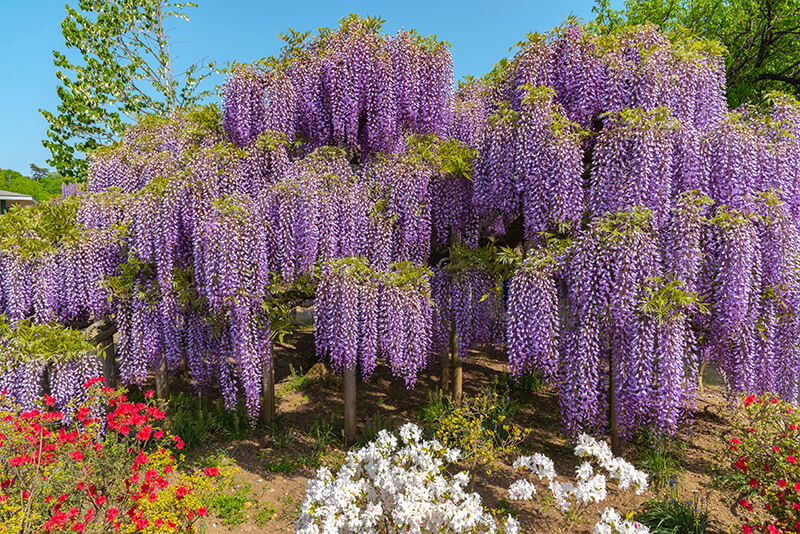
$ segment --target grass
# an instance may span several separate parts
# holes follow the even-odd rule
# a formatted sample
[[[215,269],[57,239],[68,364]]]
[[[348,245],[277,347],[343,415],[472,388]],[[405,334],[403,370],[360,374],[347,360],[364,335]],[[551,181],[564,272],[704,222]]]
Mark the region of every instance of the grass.
[[[316,380],[304,374],[301,374],[300,370],[294,368],[294,366],[290,364],[290,372],[289,381],[285,384],[281,385],[276,391],[276,396],[279,398],[292,391],[301,391],[309,388],[315,384]]]
[[[236,490],[233,494],[224,494],[216,495],[212,501],[212,508],[225,526],[233,528],[247,521],[249,516],[246,510],[250,501],[250,486],[246,485]]]
[[[262,528],[266,526],[269,522],[275,515],[277,511],[274,505],[270,503],[263,503],[259,508],[258,512],[254,516],[254,521],[256,525]]]
[[[179,435],[190,449],[210,441],[232,441],[246,438],[253,430],[244,403],[240,402],[234,411],[228,411],[221,399],[217,399],[213,401],[199,395],[181,392],[170,396],[169,405],[169,419],[170,431],[174,434]]]
[[[648,473],[652,485],[658,490],[674,485],[678,476],[683,472],[682,461],[685,446],[678,439],[671,439],[648,432],[639,437],[635,444],[635,464]]]
[[[692,500],[684,501],[672,497],[667,499],[648,501],[643,506],[643,511],[636,514],[636,520],[647,526],[652,534],[705,534],[710,522],[709,512],[706,503],[696,497]]]

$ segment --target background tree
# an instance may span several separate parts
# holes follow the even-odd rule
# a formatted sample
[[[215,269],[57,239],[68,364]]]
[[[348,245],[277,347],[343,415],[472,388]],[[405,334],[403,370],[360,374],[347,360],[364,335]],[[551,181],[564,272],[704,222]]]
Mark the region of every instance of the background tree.
[[[596,0],[597,22],[610,31],[624,24],[641,24],[653,22],[669,32],[684,33],[719,41],[726,47],[727,95],[729,105],[735,107],[768,91],[779,90],[800,96],[800,0],[627,0],[623,10],[612,10],[609,0]]]
[[[49,169],[45,167],[40,167],[35,164],[31,163],[30,166],[31,174],[31,178],[37,181],[51,173]]]
[[[146,113],[168,114],[179,108],[196,104],[207,92],[196,92],[197,84],[208,75],[213,64],[204,65],[208,70],[193,64],[181,73],[174,72],[168,30],[164,25],[168,18],[175,17],[188,20],[184,9],[197,6],[190,3],[171,3],[164,0],[80,0],[77,10],[67,5],[67,15],[61,25],[67,49],[77,50],[80,59],[75,61],[60,51],[54,51],[56,75],[61,83],[57,90],[61,102],[55,112],[41,111],[50,124],[44,146],[51,150],[52,159],[47,161],[65,176],[82,178],[86,176],[88,165],[83,155],[118,138],[126,118],[131,119]]]

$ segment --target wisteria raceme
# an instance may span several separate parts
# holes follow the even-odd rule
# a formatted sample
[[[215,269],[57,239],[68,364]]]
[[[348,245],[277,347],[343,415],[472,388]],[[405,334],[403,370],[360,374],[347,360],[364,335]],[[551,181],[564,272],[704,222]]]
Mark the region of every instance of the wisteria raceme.
[[[457,355],[462,359],[466,358],[469,351],[479,345],[493,343],[502,343],[505,330],[505,313],[502,297],[497,291],[501,282],[496,274],[490,274],[486,269],[486,264],[481,262],[476,254],[468,249],[452,246],[449,263],[436,268],[431,282],[432,294],[436,309],[433,315],[433,350],[441,355],[450,349],[451,330],[455,331]]]
[[[372,224],[390,223],[392,229],[391,250],[380,258],[373,260],[378,266],[384,268],[389,265],[379,261],[387,257],[397,261],[410,261],[421,264],[429,257],[431,234],[431,205],[429,197],[429,184],[431,180],[432,170],[422,159],[403,154],[376,160],[372,163],[363,167],[362,180],[375,191],[374,201],[376,206],[371,217],[378,220]],[[378,209],[379,204],[383,209]]]
[[[522,100],[518,132],[520,136],[514,156],[526,240],[532,241],[540,233],[560,224],[578,221],[583,211],[583,193],[582,182],[583,164],[580,138],[574,125],[565,119],[563,108],[555,102],[555,95],[552,90],[544,88],[530,88]]]
[[[756,340],[758,346],[755,372],[759,377],[756,393],[774,392],[787,399],[796,398],[798,387],[798,345],[789,340],[797,339],[800,329],[798,314],[800,307],[800,275],[796,267],[800,262],[800,229],[796,220],[791,216],[790,207],[787,203],[780,201],[775,191],[764,194],[760,203],[761,218],[757,225],[760,245],[762,272],[762,285],[760,289],[759,310],[760,335]]]
[[[701,151],[705,176],[703,181],[708,184],[708,193],[716,203],[737,209],[751,209],[755,200],[756,185],[761,181],[758,153],[759,147],[758,136],[740,114],[731,114],[724,122],[708,133],[702,144]]]
[[[717,363],[724,372],[732,391],[744,392],[757,390],[755,367],[758,333],[757,329],[761,282],[763,273],[761,247],[755,225],[745,213],[723,207],[717,207],[715,216],[716,236],[719,243],[716,273],[711,300],[714,308],[710,329],[709,343]]]
[[[598,139],[594,150],[591,183],[587,208],[597,216],[637,206],[652,210],[657,226],[665,224],[671,202],[671,192],[672,160],[674,131],[679,126],[671,117],[668,109],[661,108],[651,111],[639,108],[625,110],[606,118],[606,125]]]
[[[227,79],[224,86],[224,116],[223,125],[227,139],[239,146],[246,146],[251,144],[261,135],[271,131],[280,133],[290,139],[294,139],[295,129],[295,93],[290,79],[278,67],[267,72],[252,66],[238,65]]]
[[[518,215],[519,197],[515,180],[515,157],[519,137],[517,129],[519,113],[507,107],[503,107],[488,118],[479,150],[479,156],[475,164],[474,189],[474,201],[479,216],[486,218],[499,216],[512,219]]]
[[[448,136],[465,144],[470,148],[474,150],[478,148],[481,141],[482,131],[485,125],[487,117],[487,111],[486,94],[488,90],[485,84],[478,80],[472,80],[459,86],[453,95],[451,117],[447,122]]]
[[[407,385],[413,386],[419,373],[427,364],[430,353],[431,324],[430,287],[426,271],[407,263],[392,264],[387,271],[375,271],[363,258],[346,258],[325,264],[316,303],[315,338],[318,353],[329,360],[334,368],[340,372],[360,366],[362,374],[367,376],[374,370],[379,352],[387,360],[394,374],[404,379]]]
[[[593,34],[574,24],[569,24],[559,32],[552,45],[553,65],[552,86],[556,93],[558,101],[563,107],[567,117],[584,129],[591,129],[596,116],[602,111],[604,91],[604,67],[597,52]]]
[[[378,332],[380,352],[388,361],[395,376],[403,379],[409,388],[414,387],[419,373],[426,367],[431,351],[431,316],[429,274],[427,270],[406,262],[393,264],[388,273],[382,277]]]
[[[0,363],[0,391],[5,391],[11,399],[25,410],[32,410],[37,406],[37,402],[41,395],[41,379],[45,369],[45,363],[38,359],[32,358],[25,361],[16,362],[12,360],[7,360]]]
[[[558,319],[558,300],[556,282],[553,276],[553,268],[534,258],[527,259],[523,265],[514,275],[510,283],[508,307],[507,346],[510,367],[513,375],[517,377],[533,372],[543,372],[546,377],[553,379],[558,377],[559,364],[558,343],[559,328]]]
[[[610,365],[615,394],[622,409],[619,423],[625,432],[642,425],[650,413],[648,383],[653,382],[652,337],[636,317],[640,289],[647,280],[659,275],[660,263],[650,211],[633,209],[629,211],[613,213],[594,220],[588,232],[580,236],[568,266],[569,280],[568,285],[571,315],[565,331],[561,359],[560,380],[562,411],[567,429],[572,433],[593,426],[604,427],[606,414],[601,408],[606,388],[607,369]]]

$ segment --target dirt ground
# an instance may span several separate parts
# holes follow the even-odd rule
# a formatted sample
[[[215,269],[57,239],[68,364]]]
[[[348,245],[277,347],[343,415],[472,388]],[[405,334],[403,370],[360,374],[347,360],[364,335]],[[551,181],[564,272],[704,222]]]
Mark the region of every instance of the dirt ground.
[[[234,527],[225,526],[218,517],[207,517],[204,531],[213,534],[244,532],[267,534],[293,532],[308,479],[314,476],[315,468],[308,460],[316,455],[322,464],[335,465],[346,454],[334,441],[321,448],[320,434],[330,439],[341,428],[342,400],[341,381],[320,364],[315,364],[312,333],[303,331],[276,348],[276,391],[279,399],[278,418],[274,432],[256,431],[246,440],[205,444],[193,453],[199,456],[222,452],[233,460],[240,470],[236,477],[236,485],[245,488],[247,520]],[[684,501],[696,500],[700,507],[710,510],[713,525],[707,532],[723,534],[740,524],[732,510],[732,496],[714,488],[712,482],[716,453],[724,442],[731,415],[720,385],[712,381],[698,397],[691,422],[676,438],[683,449],[683,472],[673,490],[664,489],[660,495],[653,487],[641,496],[619,491],[610,483],[608,500],[588,509],[569,532],[590,534],[604,507],[611,506],[621,512],[635,511],[645,500],[664,497],[664,491],[677,491],[673,495]],[[413,390],[407,390],[401,380],[394,380],[387,366],[379,366],[374,375],[358,384],[358,413],[361,431],[379,427],[392,429],[407,421],[416,422],[419,409],[428,402],[428,395],[437,389],[438,377],[434,368],[427,376],[422,376]],[[577,462],[569,443],[561,433],[557,397],[553,389],[546,386],[527,399],[513,422],[532,432],[520,448],[520,454],[545,453],[553,459],[558,473],[572,479]],[[564,518],[559,512],[542,505],[538,497],[529,502],[505,501],[508,486],[519,477],[510,466],[512,458],[492,468],[491,473],[481,470],[473,471],[474,488],[491,508],[511,504],[526,533],[564,532]],[[497,376],[508,370],[504,354],[487,352],[473,354],[464,364],[464,394],[471,395],[486,389]],[[309,372],[303,389],[294,388],[300,375]],[[275,512],[257,517],[257,512],[273,506]]]

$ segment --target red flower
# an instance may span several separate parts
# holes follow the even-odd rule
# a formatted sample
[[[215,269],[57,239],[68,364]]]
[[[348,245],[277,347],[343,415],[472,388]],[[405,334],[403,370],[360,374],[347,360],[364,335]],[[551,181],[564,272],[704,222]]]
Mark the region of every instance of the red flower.
[[[80,451],[76,450],[70,453],[70,457],[75,461],[79,461],[83,460],[83,455]]]
[[[53,406],[55,399],[51,396],[49,394],[45,394],[43,398],[47,407]]]
[[[175,442],[176,446],[177,449],[180,450],[184,447],[184,443],[179,436],[173,436],[173,441]]]
[[[191,492],[186,487],[182,485],[176,488],[176,498],[178,499],[182,499]]]
[[[204,474],[209,477],[213,477],[218,475],[220,473],[219,472],[218,468],[214,467],[209,467],[204,470]]]
[[[755,478],[751,478],[749,482],[749,484],[753,487],[758,487],[758,483],[756,479]]]
[[[780,534],[779,530],[773,525],[768,525],[767,530],[772,534]]]
[[[740,499],[738,502],[740,506],[744,507],[745,508],[750,511],[754,510],[753,509],[753,506],[745,499]]]
[[[745,534],[753,534],[753,530],[751,526],[744,524],[746,525],[743,525],[742,529]]]
[[[144,397],[146,398],[150,398],[154,395],[154,391],[153,390],[149,390],[145,392]]]
[[[107,517],[106,522],[110,522],[114,520],[120,512],[118,509],[114,508],[110,508],[107,512]]]
[[[778,482],[779,487],[784,488],[787,486],[787,483],[785,479],[779,479]]]
[[[197,515],[202,516],[206,516],[208,512],[207,508],[203,506],[197,509]]]
[[[795,464],[797,463],[795,457],[791,455],[790,455],[785,459],[790,463]]]
[[[754,401],[755,399],[755,395],[750,395],[745,399],[744,404],[747,406],[751,405]]]

